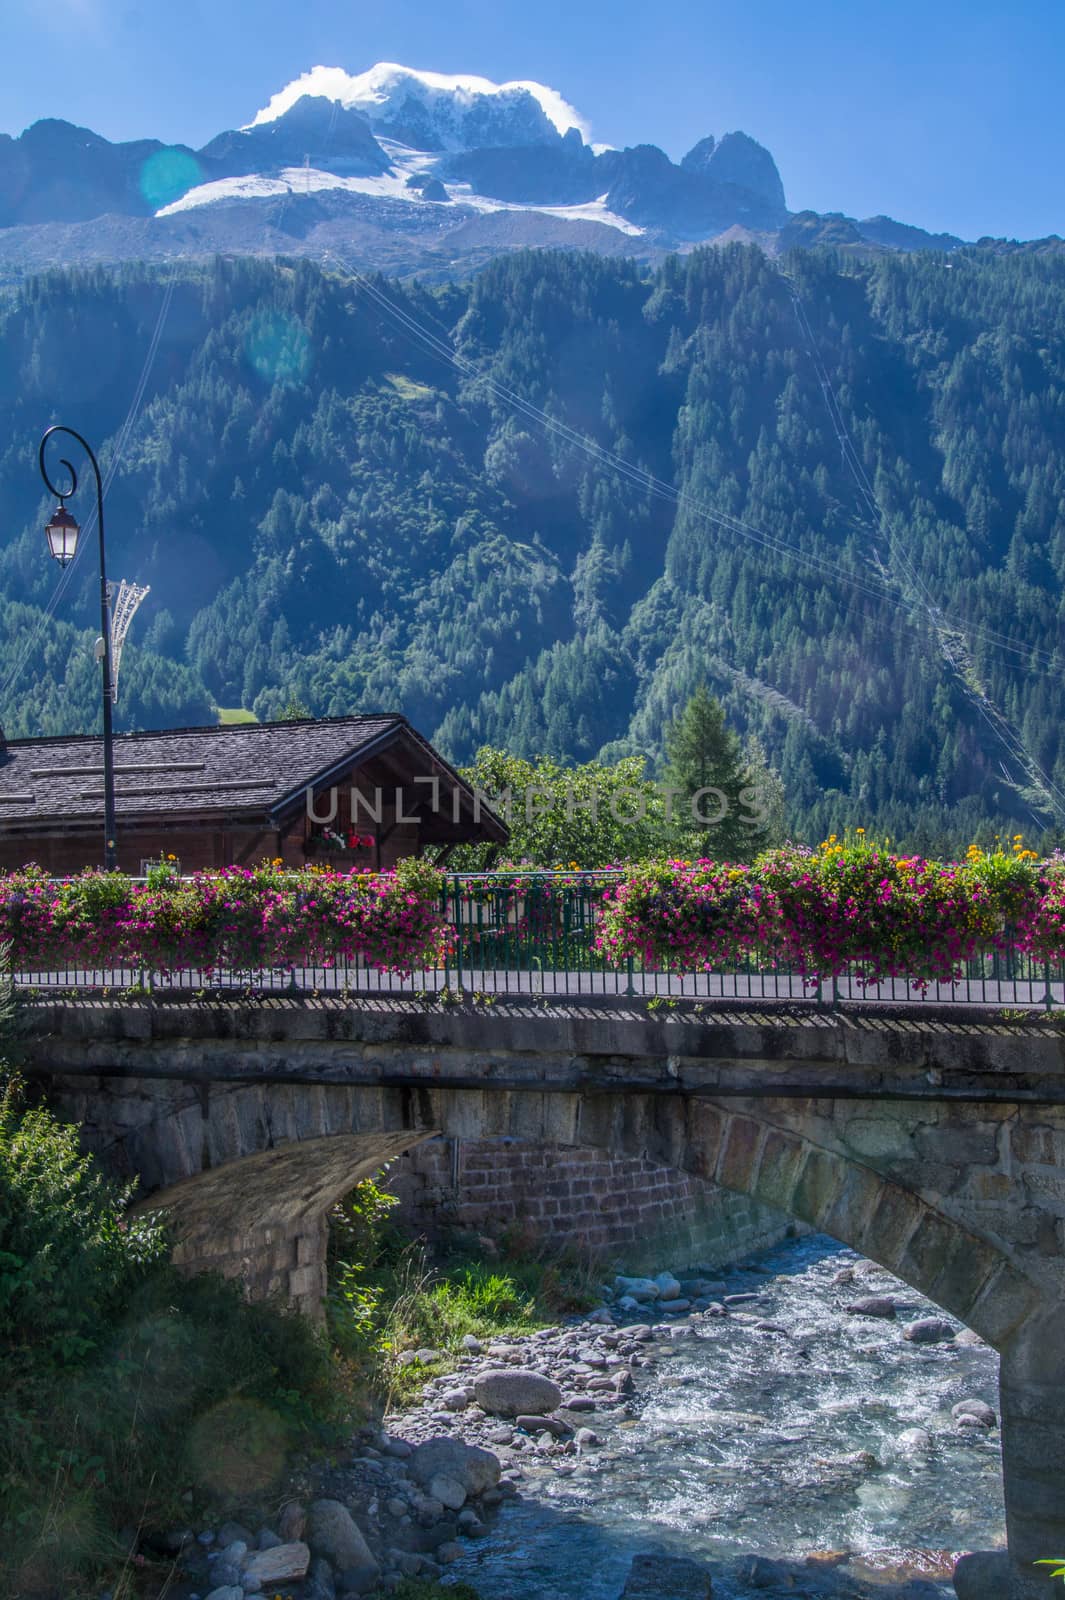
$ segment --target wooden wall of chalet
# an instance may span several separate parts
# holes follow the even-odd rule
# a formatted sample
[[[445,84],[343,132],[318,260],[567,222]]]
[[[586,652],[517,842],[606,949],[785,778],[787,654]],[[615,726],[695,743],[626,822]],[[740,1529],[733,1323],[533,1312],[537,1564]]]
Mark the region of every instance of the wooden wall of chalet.
[[[302,816],[283,836],[275,829],[224,828],[216,824],[169,827],[123,827],[120,818],[116,838],[119,870],[139,876],[143,862],[175,854],[183,874],[237,863],[249,866],[278,857],[293,868],[313,863],[348,870],[357,865],[373,871],[379,858],[381,869],[393,867],[400,858],[419,851],[419,831],[416,825],[403,825],[392,830],[377,849],[353,854],[346,852],[306,851],[304,823]],[[89,830],[19,835],[0,833],[0,871],[14,870],[33,862],[53,876],[68,876],[103,864],[103,826],[95,825]]]

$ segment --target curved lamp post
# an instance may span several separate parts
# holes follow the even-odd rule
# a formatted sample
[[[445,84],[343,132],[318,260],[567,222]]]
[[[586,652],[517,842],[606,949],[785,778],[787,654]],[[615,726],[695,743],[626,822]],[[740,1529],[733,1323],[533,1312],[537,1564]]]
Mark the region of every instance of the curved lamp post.
[[[42,478],[50,492],[56,496],[59,502],[45,530],[51,555],[65,568],[75,557],[81,527],[63,503],[77,491],[78,477],[73,465],[65,458],[60,458],[60,464],[69,476],[69,487],[63,491],[51,480],[46,463],[46,448],[55,435],[64,434],[74,439],[83,449],[92,467],[96,480],[99,547],[102,640],[99,650],[102,673],[104,810],[104,869],[110,871],[116,867],[114,768],[112,722],[113,691],[111,623],[105,555],[103,493],[101,475],[95,455],[86,440],[72,428],[55,425],[44,432],[39,449],[39,464]]]

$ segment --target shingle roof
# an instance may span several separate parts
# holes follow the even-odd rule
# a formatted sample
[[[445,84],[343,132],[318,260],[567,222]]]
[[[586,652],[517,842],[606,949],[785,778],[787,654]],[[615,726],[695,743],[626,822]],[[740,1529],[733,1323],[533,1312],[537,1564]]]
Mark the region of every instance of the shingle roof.
[[[119,734],[113,739],[117,818],[211,812],[268,816],[338,766],[368,757],[374,748],[405,732],[439,762],[433,751],[399,715],[376,715]],[[101,818],[103,814],[103,750],[100,736],[81,736],[11,740],[0,748],[0,834],[6,824]]]

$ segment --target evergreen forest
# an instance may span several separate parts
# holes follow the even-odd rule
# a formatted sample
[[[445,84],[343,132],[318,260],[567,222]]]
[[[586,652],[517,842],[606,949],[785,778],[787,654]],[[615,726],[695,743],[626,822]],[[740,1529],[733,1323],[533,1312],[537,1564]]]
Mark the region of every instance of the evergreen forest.
[[[270,719],[295,702],[317,715],[401,710],[454,761],[468,763],[483,745],[563,765],[640,756],[662,771],[669,725],[703,686],[724,706],[728,727],[780,776],[789,835],[810,841],[858,824],[912,848],[952,851],[1007,830],[1046,849],[1065,838],[1065,607],[1065,259],[1031,254],[790,255],[777,262],[737,244],[671,258],[656,270],[592,255],[523,251],[495,260],[468,283],[428,287],[299,262],[217,259],[209,265],[55,271],[23,281],[0,302],[0,720],[8,736],[94,729],[100,688],[92,651],[99,603],[90,473],[70,504],[86,529],[81,555],[64,574],[48,559],[42,529],[52,506],[37,475],[37,441],[50,422],[68,423],[95,441],[105,475],[110,575],[151,585],[122,659],[117,728],[188,725],[246,713]]]

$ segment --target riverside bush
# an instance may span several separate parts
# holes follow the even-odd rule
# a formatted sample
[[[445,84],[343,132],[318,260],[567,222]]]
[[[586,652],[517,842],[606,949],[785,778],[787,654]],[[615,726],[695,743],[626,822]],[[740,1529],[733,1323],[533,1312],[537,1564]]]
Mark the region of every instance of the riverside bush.
[[[287,869],[279,860],[252,868],[229,867],[180,879],[167,872],[155,872],[141,885],[120,873],[85,872],[68,880],[53,880],[33,864],[0,877],[0,939],[9,943],[15,968],[135,966],[157,971],[226,967],[236,970],[320,966],[361,959],[381,970],[409,973],[416,966],[435,966],[448,951],[450,934],[441,911],[442,876],[428,863],[407,857],[390,873],[338,873],[325,868]]]
[[[208,1276],[184,1280],[169,1266],[166,1232],[155,1218],[128,1218],[129,1189],[109,1180],[78,1147],[77,1130],[59,1123],[46,1109],[24,1105],[16,1082],[0,1096],[0,1531],[0,1593],[74,1600],[112,1578],[125,1559],[115,1535],[121,1527],[146,1528],[190,1516],[181,1494],[191,1492],[195,1503],[249,1503],[275,1485],[288,1447],[301,1440],[330,1437],[344,1406],[342,1376],[322,1336],[297,1315],[245,1302],[237,1285]]]

